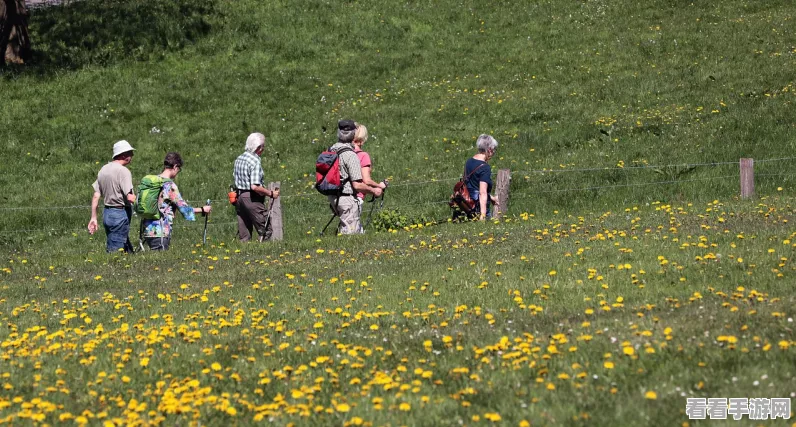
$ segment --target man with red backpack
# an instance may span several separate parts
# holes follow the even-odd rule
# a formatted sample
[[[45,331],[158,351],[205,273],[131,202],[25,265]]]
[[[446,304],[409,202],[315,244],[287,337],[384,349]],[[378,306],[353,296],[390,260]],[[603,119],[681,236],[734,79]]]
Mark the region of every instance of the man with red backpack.
[[[316,189],[327,196],[331,208],[335,216],[340,218],[339,232],[343,234],[357,234],[361,232],[359,205],[356,197],[356,193],[372,194],[377,197],[381,196],[383,190],[378,187],[372,187],[364,183],[359,159],[354,150],[353,142],[356,130],[356,123],[352,120],[341,120],[338,124],[338,142],[320,155],[316,163]]]

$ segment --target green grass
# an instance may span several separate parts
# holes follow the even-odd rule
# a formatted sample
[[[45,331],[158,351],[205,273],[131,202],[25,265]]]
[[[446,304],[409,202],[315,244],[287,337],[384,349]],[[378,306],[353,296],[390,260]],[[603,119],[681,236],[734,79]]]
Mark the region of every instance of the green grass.
[[[654,204],[581,217],[559,214],[496,223],[435,226],[395,233],[389,241],[378,235],[346,239],[296,240],[276,245],[243,245],[229,240],[202,247],[178,246],[167,254],[120,255],[84,254],[51,246],[13,255],[2,266],[0,307],[4,398],[0,400],[0,419],[16,423],[40,413],[50,422],[82,414],[92,423],[139,420],[169,424],[196,419],[209,426],[273,418],[279,424],[330,424],[355,423],[426,425],[470,424],[495,412],[510,425],[526,420],[538,425],[658,425],[685,422],[685,397],[789,397],[793,391],[793,255],[793,198],[771,198],[762,203]],[[135,416],[129,407],[131,399],[148,406]],[[45,401],[27,413],[21,406],[35,398]],[[185,400],[178,406],[170,404],[172,395]]]
[[[17,425],[44,412],[49,425],[82,415],[93,425],[107,419],[126,424],[131,400],[148,405],[137,414],[146,423],[252,424],[259,413],[281,425],[356,423],[423,425],[479,424],[492,412],[514,426],[524,419],[536,425],[660,425],[685,422],[685,397],[788,397],[796,388],[793,372],[793,200],[795,8],[789,1],[700,3],[607,1],[569,2],[465,2],[407,3],[290,1],[153,2],[155,15],[136,2],[85,1],[32,14],[31,29],[38,65],[2,71],[0,115],[0,247],[6,254],[0,264],[0,419]],[[383,220],[413,222],[446,217],[450,190],[479,133],[491,133],[501,142],[492,169],[511,168],[510,222],[424,227],[346,238],[315,236],[329,216],[324,198],[311,190],[314,157],[331,142],[339,118],[352,118],[368,125],[376,178],[391,177]],[[187,163],[177,182],[188,200],[215,200],[207,247],[199,246],[203,224],[178,221],[172,250],[165,254],[105,255],[103,234],[86,234],[90,185],[118,138],[138,148],[131,169],[135,179],[159,170],[165,151],[179,151]],[[252,130],[266,133],[265,180],[282,182],[285,242],[244,246],[234,241],[234,212],[224,200],[234,160]],[[754,157],[758,198],[740,202],[737,159]],[[167,389],[187,400],[181,414],[172,414]],[[385,373],[396,387],[368,383],[382,380]],[[280,393],[287,404],[269,406]],[[223,415],[230,404],[238,414]]]
[[[633,165],[732,162],[746,156],[758,159],[791,157],[794,147],[793,100],[794,33],[789,25],[795,8],[787,1],[753,5],[724,1],[720,6],[622,2],[413,4],[286,2],[202,2],[215,12],[193,21],[172,12],[175,26],[186,25],[184,33],[160,23],[142,43],[154,53],[148,62],[131,61],[132,30],[83,54],[82,68],[10,71],[1,82],[4,101],[0,111],[0,138],[7,161],[0,165],[0,185],[6,188],[22,180],[31,191],[10,191],[3,195],[4,207],[88,205],[91,179],[108,158],[112,142],[125,137],[139,150],[131,168],[136,179],[159,169],[165,151],[178,150],[187,161],[179,180],[190,200],[222,200],[231,179],[231,165],[250,131],[263,131],[269,139],[264,159],[268,180],[282,181],[290,220],[286,231],[294,238],[323,223],[326,210],[322,198],[309,191],[315,155],[332,142],[336,120],[348,116],[368,125],[372,136],[366,147],[374,157],[376,177],[390,176],[395,184],[457,177],[478,133],[493,133],[501,143],[492,167],[519,170],[609,168],[605,172],[517,173],[511,185],[517,211],[561,210],[575,212],[637,202],[725,198],[737,194],[737,180],[718,178],[738,174],[735,166],[700,167],[687,171],[626,168]],[[448,198],[451,181],[436,184],[393,187],[387,207],[401,207],[409,216],[445,215],[445,205],[422,205]],[[86,219],[85,209],[55,211],[64,226],[52,227],[54,212],[15,211],[0,218],[0,229],[78,228]],[[57,12],[43,16],[33,13],[34,41],[63,35],[42,25],[57,18]],[[791,190],[793,176],[758,178],[758,191],[765,194],[782,185]],[[565,192],[560,190],[674,180],[684,183]],[[792,161],[758,164],[758,174],[790,173]],[[219,212],[217,222],[232,219],[231,211]],[[189,29],[209,25],[207,35]],[[60,51],[49,49],[43,53],[57,58]],[[93,46],[79,37],[72,44]],[[158,45],[157,37],[174,42]]]

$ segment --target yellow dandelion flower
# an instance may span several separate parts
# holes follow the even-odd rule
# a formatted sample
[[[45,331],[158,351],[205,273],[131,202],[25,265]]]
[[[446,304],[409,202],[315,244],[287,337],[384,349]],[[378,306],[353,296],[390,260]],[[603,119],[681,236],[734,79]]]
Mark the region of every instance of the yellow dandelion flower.
[[[484,416],[487,420],[494,422],[498,422],[502,420],[501,416],[499,414],[495,413],[485,413]]]

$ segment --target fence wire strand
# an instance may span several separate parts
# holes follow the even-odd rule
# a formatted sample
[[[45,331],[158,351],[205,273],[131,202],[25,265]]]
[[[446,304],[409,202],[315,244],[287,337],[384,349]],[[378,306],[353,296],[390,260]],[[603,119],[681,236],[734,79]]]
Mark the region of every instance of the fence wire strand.
[[[672,180],[583,187],[545,190],[536,191],[532,194],[520,194],[510,197],[510,199],[520,199],[532,197],[536,194],[599,190],[604,189],[636,187],[655,185],[665,185],[733,178],[738,178],[738,174],[701,178],[681,180]],[[628,166],[621,168],[602,167],[567,169],[541,169],[511,172],[511,174],[583,172],[676,168],[689,167],[739,165],[737,161],[732,162],[718,162],[657,165]],[[0,211],[20,211],[31,210],[46,211],[80,209],[89,209],[91,205],[74,205],[70,206],[51,206],[47,207],[37,206],[0,207]],[[24,233],[73,233],[86,230],[83,228],[65,229],[45,228],[38,229],[0,230],[0,235],[4,235]],[[414,203],[406,203],[395,205],[385,205],[384,209],[401,209],[416,210],[416,207],[448,204],[448,200]],[[460,177],[444,178],[391,184],[390,188],[450,182],[460,179]],[[305,215],[290,215],[291,219],[302,220],[328,217],[332,213],[321,211],[315,211],[311,214]],[[755,163],[764,163],[796,160],[796,156],[756,160]],[[312,197],[315,193],[303,193],[299,194],[280,196],[281,199]],[[761,177],[790,177],[796,174],[770,174],[762,173],[754,175]],[[214,227],[237,224],[236,221],[219,223],[208,222],[208,227]],[[179,228],[193,228],[201,223],[200,222],[180,224]],[[212,199],[212,203],[226,203],[227,199]],[[205,201],[189,201],[198,204]]]

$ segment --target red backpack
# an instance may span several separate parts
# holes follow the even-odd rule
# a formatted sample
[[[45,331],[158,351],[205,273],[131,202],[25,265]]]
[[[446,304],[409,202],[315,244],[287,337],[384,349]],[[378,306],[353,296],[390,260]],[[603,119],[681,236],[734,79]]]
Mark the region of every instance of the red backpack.
[[[316,162],[316,182],[315,187],[321,194],[328,195],[341,195],[344,187],[345,181],[341,181],[339,159],[340,154],[349,151],[354,152],[349,148],[342,148],[337,151],[326,150],[320,154]]]

